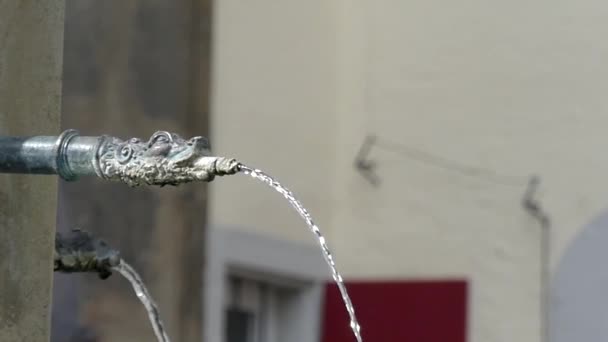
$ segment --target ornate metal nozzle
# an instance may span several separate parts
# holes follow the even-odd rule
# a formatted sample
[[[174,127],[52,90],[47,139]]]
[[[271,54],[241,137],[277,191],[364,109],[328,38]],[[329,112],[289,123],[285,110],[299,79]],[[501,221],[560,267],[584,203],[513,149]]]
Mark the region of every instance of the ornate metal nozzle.
[[[79,135],[76,130],[67,130],[59,136],[9,137],[0,137],[0,173],[57,174],[66,180],[74,180],[81,176],[95,175],[103,179],[124,182],[130,186],[151,185],[165,186],[197,181],[209,182],[217,176],[233,174],[239,171],[239,163],[234,159],[211,156],[207,139],[203,137],[196,137],[186,140],[174,133],[163,131],[156,132],[146,141],[136,138],[124,140],[109,136],[88,137]]]
[[[119,252],[109,247],[105,241],[95,238],[89,233],[78,229],[74,229],[66,234],[56,233],[55,246],[54,267],[54,271],[69,273],[82,272],[93,272],[98,273],[101,279],[106,279],[112,274],[111,269],[119,264],[121,260]]]

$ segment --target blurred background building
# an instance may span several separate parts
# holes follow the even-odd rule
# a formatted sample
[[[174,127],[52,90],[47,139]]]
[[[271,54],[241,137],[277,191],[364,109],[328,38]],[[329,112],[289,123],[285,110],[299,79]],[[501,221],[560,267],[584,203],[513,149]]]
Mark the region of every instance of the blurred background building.
[[[238,158],[279,178],[299,196],[325,233],[348,284],[368,341],[486,342],[547,340],[544,321],[549,313],[551,341],[602,341],[607,336],[608,296],[602,296],[608,274],[601,266],[606,254],[602,242],[608,240],[604,178],[608,171],[608,160],[601,155],[605,141],[608,42],[604,39],[608,6],[597,1],[538,3],[522,1],[275,1],[267,0],[108,2],[68,1],[64,75],[64,125],[94,134],[110,132],[127,136],[147,136],[160,127],[186,135],[209,134],[214,153]],[[279,195],[243,176],[232,176],[205,186],[135,191],[92,184],[62,184],[60,226],[85,225],[118,246],[144,274],[175,341],[240,342],[352,341],[343,308],[311,234]],[[89,277],[75,284],[72,277],[55,286],[55,332],[94,331],[99,341],[150,340],[151,332],[127,285],[115,279],[102,284]],[[540,223],[521,205],[532,174],[541,177],[540,191],[535,196],[551,219],[550,234],[542,234]],[[549,307],[545,303],[545,269],[553,270]]]

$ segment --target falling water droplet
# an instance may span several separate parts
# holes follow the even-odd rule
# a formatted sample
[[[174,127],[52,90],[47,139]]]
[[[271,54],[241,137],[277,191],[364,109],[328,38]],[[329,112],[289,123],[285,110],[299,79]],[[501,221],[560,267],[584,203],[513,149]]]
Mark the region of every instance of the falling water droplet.
[[[257,169],[253,169],[241,164],[240,171],[268,185],[278,192],[283,195],[298,213],[306,222],[312,233],[316,236],[323,253],[324,258],[332,273],[332,277],[337,285],[350,318],[350,326],[357,341],[363,342],[360,331],[360,326],[356,318],[353,305],[348,293],[342,277],[338,271],[332,255],[320,230],[316,225],[308,212],[303,206],[295,197],[292,192],[283,186],[273,178],[262,171]]]

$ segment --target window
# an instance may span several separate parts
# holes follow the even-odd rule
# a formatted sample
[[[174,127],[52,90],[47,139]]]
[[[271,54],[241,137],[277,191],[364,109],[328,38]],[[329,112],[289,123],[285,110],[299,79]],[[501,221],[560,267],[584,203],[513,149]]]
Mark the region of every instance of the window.
[[[301,293],[296,289],[291,289],[287,286],[282,286],[270,281],[258,280],[240,276],[230,275],[228,282],[229,290],[225,307],[226,323],[225,342],[280,342],[290,338],[290,328],[293,324],[292,320],[297,318],[298,304]]]
[[[208,240],[205,296],[204,333],[206,342],[310,342],[319,340],[319,334],[323,285],[328,273],[321,254],[314,246],[299,245],[291,242],[272,239],[234,229],[210,229]]]
[[[226,328],[226,335],[227,342],[253,342],[253,336],[254,314],[249,311],[241,309],[228,307],[227,311],[226,320],[227,323]]]

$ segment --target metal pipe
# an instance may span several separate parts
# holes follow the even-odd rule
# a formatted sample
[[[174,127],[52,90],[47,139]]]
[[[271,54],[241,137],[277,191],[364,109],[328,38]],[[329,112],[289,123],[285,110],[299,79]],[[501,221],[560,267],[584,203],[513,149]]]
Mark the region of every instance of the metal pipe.
[[[95,152],[99,145],[101,137],[80,137],[76,131],[68,130],[58,136],[9,137],[0,137],[0,173],[46,174],[57,174],[67,180],[73,180],[76,176],[91,175],[96,175],[94,166]]]
[[[551,220],[549,216],[535,197],[535,195],[540,184],[540,177],[534,175],[530,180],[522,202],[524,208],[531,216],[537,220],[540,226],[540,244],[539,248],[540,268],[539,278],[540,288],[540,310],[541,332],[541,342],[547,342],[549,339],[550,289],[550,275],[551,239]]]
[[[136,138],[124,140],[109,136],[80,136],[76,130],[67,130],[58,136],[0,137],[0,173],[43,174],[56,174],[65,180],[72,181],[82,176],[97,176],[104,179],[124,182],[131,186],[148,185],[175,185],[195,181],[211,181],[215,177],[238,172],[240,163],[233,159],[211,156],[207,140],[202,137],[196,137],[186,140],[174,133],[159,131],[155,133],[146,141]]]

